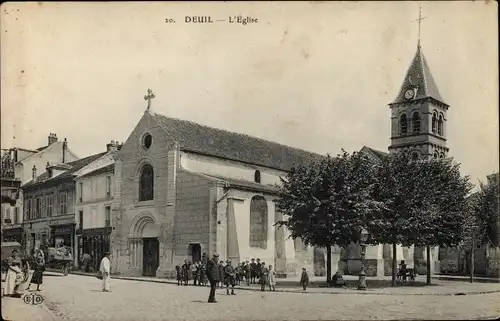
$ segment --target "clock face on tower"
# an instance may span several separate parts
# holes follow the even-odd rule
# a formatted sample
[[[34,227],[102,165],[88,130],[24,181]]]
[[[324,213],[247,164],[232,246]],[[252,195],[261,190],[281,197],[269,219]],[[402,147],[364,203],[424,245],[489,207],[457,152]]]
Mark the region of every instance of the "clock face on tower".
[[[409,100],[410,99],[412,99],[414,95],[414,91],[412,89],[408,89],[408,91],[407,89],[404,95],[405,98]]]

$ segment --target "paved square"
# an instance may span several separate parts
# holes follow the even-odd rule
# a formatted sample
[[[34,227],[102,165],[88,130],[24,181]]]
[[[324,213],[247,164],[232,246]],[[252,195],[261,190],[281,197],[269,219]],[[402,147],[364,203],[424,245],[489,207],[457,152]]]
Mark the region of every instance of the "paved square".
[[[225,290],[218,290],[217,297],[219,302],[215,304],[206,303],[209,288],[184,287],[168,284],[113,279],[111,285],[112,293],[101,293],[101,284],[98,279],[86,276],[70,275],[65,277],[47,275],[44,279],[44,288],[41,293],[45,298],[45,304],[53,312],[56,320],[191,320],[290,320],[335,319],[339,320],[370,319],[467,319],[500,316],[500,293],[456,296],[436,295],[399,295],[334,293],[330,294],[312,293],[265,292],[242,290],[237,292],[237,296],[225,296]],[[20,314],[16,321],[31,319]],[[489,290],[500,285],[488,285]],[[37,307],[25,306],[32,309]]]

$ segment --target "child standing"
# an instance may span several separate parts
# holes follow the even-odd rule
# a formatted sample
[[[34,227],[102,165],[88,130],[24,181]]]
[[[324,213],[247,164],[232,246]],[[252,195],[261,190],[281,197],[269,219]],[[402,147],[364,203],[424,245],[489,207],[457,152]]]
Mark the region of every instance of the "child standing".
[[[276,279],[276,274],[275,270],[274,270],[272,265],[269,265],[268,279],[268,283],[270,291],[275,291]]]
[[[306,290],[309,282],[309,278],[308,274],[306,270],[306,268],[302,268],[302,273],[300,281],[300,285],[302,286],[304,291]]]
[[[178,286],[180,286],[182,281],[182,274],[181,269],[179,265],[178,265],[175,267],[176,271],[176,276],[178,284]]]

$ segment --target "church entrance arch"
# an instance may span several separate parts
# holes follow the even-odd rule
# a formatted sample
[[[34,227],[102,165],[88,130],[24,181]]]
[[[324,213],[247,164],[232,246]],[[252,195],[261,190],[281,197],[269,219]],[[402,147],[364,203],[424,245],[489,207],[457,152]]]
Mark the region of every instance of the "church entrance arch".
[[[131,266],[136,269],[141,271],[139,273],[143,276],[156,277],[156,270],[158,269],[160,260],[160,249],[159,240],[160,230],[158,224],[152,216],[148,214],[143,214],[138,217],[132,225],[130,243],[130,254]]]

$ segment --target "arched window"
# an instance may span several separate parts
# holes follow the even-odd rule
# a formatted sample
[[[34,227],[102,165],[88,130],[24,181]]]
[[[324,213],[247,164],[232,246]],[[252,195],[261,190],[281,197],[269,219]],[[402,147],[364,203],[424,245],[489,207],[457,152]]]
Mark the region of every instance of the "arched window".
[[[436,133],[437,129],[437,116],[435,112],[434,111],[432,118],[432,132],[435,133]]]
[[[419,159],[419,155],[418,152],[412,152],[411,156],[412,158],[412,160],[417,160]]]
[[[153,167],[149,164],[145,164],[142,168],[140,173],[139,188],[139,201],[144,201],[153,200],[154,194],[154,172]]]
[[[433,155],[434,159],[438,159],[438,153],[436,152],[435,151]]]
[[[416,133],[420,132],[420,116],[418,112],[414,112],[412,116],[412,120],[413,132]]]
[[[440,159],[444,159],[444,155],[442,152],[439,156]]]
[[[259,170],[256,170],[254,174],[254,180],[256,183],[260,183],[261,181],[261,174]]]
[[[438,126],[438,133],[439,135],[443,135],[443,116],[441,115],[439,115]]]
[[[400,130],[401,134],[406,134],[408,131],[408,126],[406,114],[402,114],[400,117]]]
[[[250,247],[255,247],[265,249],[267,248],[268,215],[268,211],[266,199],[261,196],[255,196],[251,199],[250,208],[250,236],[249,243]]]

